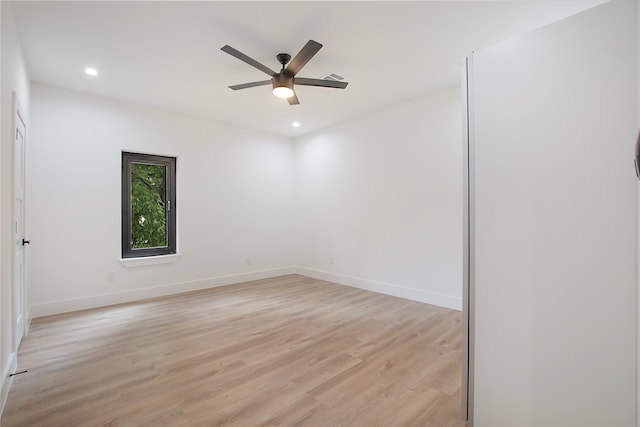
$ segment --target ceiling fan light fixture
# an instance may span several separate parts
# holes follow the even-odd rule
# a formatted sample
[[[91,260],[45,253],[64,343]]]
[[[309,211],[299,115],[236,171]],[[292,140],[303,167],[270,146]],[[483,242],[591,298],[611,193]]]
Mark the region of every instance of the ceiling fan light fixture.
[[[293,78],[285,75],[282,72],[273,76],[272,80],[273,86],[273,94],[278,97],[285,99],[293,97],[295,94],[293,88]]]
[[[290,87],[284,86],[275,86],[273,89],[273,94],[277,97],[285,99],[292,97],[294,95],[294,91]]]

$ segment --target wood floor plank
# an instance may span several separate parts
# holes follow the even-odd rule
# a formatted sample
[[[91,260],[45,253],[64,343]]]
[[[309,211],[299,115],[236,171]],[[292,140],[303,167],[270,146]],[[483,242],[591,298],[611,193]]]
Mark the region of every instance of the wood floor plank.
[[[344,426],[355,427],[464,426],[460,413],[461,350],[462,344],[460,312],[295,275],[289,275],[144,301],[35,319],[19,350],[19,368],[29,372],[15,377],[1,421],[3,427],[112,426]]]

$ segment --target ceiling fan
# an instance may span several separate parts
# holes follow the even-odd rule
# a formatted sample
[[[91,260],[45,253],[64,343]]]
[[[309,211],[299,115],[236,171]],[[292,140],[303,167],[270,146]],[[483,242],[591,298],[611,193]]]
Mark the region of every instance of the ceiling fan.
[[[276,72],[259,62],[228,45],[223,46],[221,50],[269,75],[272,79],[229,86],[232,90],[237,90],[272,84],[273,90],[273,94],[278,97],[287,99],[290,105],[300,104],[294,89],[294,85],[323,87],[345,89],[348,83],[346,82],[332,80],[296,77],[299,72],[314,55],[322,48],[322,44],[310,39],[291,61],[291,55],[284,53],[280,53],[276,57],[282,66],[281,72]]]

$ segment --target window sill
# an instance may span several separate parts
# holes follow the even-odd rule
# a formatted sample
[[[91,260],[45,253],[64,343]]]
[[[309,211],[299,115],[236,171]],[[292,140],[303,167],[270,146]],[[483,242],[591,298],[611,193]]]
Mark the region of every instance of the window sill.
[[[144,257],[134,258],[122,258],[119,260],[122,265],[128,268],[142,267],[145,266],[157,265],[173,263],[180,259],[180,254],[173,254],[169,255],[165,255]]]

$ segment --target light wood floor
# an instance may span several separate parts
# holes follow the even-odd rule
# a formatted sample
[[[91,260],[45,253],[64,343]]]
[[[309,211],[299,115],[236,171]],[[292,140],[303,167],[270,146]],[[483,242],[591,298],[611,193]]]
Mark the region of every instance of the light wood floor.
[[[22,426],[309,426],[389,427],[412,426],[463,426],[460,413],[461,353],[461,312],[441,308],[293,275],[117,306],[34,319],[29,336],[24,339],[19,352],[19,368],[29,372],[15,377],[1,422],[3,427]]]

